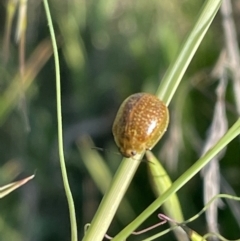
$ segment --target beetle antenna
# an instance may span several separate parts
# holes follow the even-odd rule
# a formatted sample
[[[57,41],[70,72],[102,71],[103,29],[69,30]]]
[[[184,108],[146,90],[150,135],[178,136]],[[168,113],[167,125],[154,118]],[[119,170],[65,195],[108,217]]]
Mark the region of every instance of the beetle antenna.
[[[93,150],[95,150],[103,152],[113,153],[117,155],[122,155],[118,152],[116,152],[110,151],[106,149],[99,147],[94,147],[96,146],[90,148]]]

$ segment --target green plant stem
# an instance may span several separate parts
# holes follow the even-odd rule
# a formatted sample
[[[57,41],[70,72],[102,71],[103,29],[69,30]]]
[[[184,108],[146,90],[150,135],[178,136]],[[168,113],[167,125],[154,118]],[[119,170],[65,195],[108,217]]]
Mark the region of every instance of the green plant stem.
[[[180,226],[183,227],[182,225],[185,225],[189,223],[194,221],[195,220],[207,210],[210,206],[213,201],[220,198],[231,199],[231,200],[240,201],[240,197],[238,197],[226,194],[219,194],[215,196],[203,207],[203,209],[202,210],[192,217],[187,220],[186,219],[183,223],[182,221]],[[171,231],[174,231],[175,227],[176,228],[178,227],[176,225],[172,227],[156,234],[150,237],[143,240],[141,241],[150,241],[155,240],[166,234]],[[198,239],[197,238],[196,241],[199,240],[203,241],[207,239],[203,239],[208,237],[209,233],[200,238],[202,239]],[[192,239],[193,240],[195,240],[196,239]],[[226,239],[221,239],[224,240]],[[240,239],[238,240],[240,241]]]
[[[102,241],[104,236],[106,233],[110,225],[118,207],[122,199],[125,194],[128,187],[131,182],[134,175],[141,161],[143,154],[138,154],[132,158],[124,158],[113,179],[111,185],[108,190],[103,199],[96,213],[92,222],[83,239],[83,241]]]
[[[57,105],[57,109],[58,131],[58,137],[59,153],[60,163],[64,187],[68,203],[69,209],[71,228],[71,240],[73,241],[77,241],[77,227],[75,211],[74,203],[72,195],[69,184],[64,157],[63,144],[62,124],[62,120],[61,99],[61,92],[60,73],[59,60],[57,47],[55,35],[53,26],[50,12],[48,2],[47,0],[43,0],[44,5],[47,19],[48,21],[50,33],[52,41],[54,56],[55,63],[56,79],[56,87]]]
[[[214,18],[220,7],[222,0],[207,0],[201,10],[200,14],[194,27],[185,41],[183,45],[180,49],[180,51],[176,59],[172,63],[165,74],[161,82],[156,94],[158,98],[164,101],[168,105],[174,94],[188,66],[201,42],[207,31]]]
[[[231,141],[240,134],[240,117],[235,123],[222,138],[218,141],[216,145],[212,148],[202,157],[197,161],[183,174],[177,179],[167,191],[163,193],[163,195],[158,198],[146,209],[132,222],[126,227],[117,235],[111,241],[120,241],[124,240],[153,213],[173,194],[175,193],[182,187],[195,175],[208,163],[210,162],[212,158],[216,155]]]

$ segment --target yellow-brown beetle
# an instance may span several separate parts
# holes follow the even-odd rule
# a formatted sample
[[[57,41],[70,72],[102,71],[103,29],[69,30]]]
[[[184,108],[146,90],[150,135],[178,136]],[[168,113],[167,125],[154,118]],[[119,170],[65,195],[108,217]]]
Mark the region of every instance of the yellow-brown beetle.
[[[112,130],[114,137],[116,143],[119,148],[119,150],[124,157],[131,157],[146,150],[151,150],[153,147],[159,140],[165,132],[168,125],[169,119],[169,114],[167,106],[155,96],[147,93],[137,93],[128,97],[122,104],[119,109],[113,124]]]

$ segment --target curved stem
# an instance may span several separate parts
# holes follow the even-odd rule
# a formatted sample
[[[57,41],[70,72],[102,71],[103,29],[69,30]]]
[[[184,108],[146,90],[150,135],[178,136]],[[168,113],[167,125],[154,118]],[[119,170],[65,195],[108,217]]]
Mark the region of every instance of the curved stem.
[[[58,131],[58,139],[59,153],[60,163],[64,187],[68,203],[69,209],[71,228],[71,240],[73,241],[77,241],[77,228],[75,210],[74,203],[72,195],[69,184],[64,157],[63,144],[62,124],[62,120],[61,99],[61,92],[60,73],[59,60],[56,41],[54,30],[53,26],[50,12],[48,2],[47,0],[43,0],[44,5],[47,19],[48,21],[50,33],[52,41],[54,57],[55,62],[56,80],[56,87],[57,109]]]

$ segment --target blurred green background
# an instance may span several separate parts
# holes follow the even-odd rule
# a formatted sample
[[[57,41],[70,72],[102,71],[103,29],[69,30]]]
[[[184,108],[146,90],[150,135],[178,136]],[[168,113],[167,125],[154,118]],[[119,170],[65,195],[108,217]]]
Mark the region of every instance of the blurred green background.
[[[176,55],[185,37],[193,25],[203,1],[177,0],[167,1],[153,0],[149,1],[141,0],[136,1],[128,0],[87,0],[51,0],[50,6],[59,47],[61,74],[65,155],[72,192],[75,201],[80,241],[83,234],[83,228],[86,223],[90,222],[97,208],[102,196],[85,167],[75,143],[85,135],[91,136],[95,145],[107,151],[100,152],[113,174],[121,161],[111,133],[111,126],[118,108],[122,101],[131,94],[141,91],[155,93],[161,78]],[[0,219],[0,240],[8,241],[52,241],[70,240],[70,234],[68,208],[62,182],[58,156],[57,137],[55,74],[54,63],[49,40],[49,32],[42,1],[28,1],[27,6],[26,60],[31,68],[38,57],[32,62],[28,60],[37,47],[41,47],[39,53],[45,53],[43,64],[25,94],[28,118],[31,130],[27,133],[23,110],[18,99],[6,115],[1,117],[0,138],[0,182],[1,186],[32,174],[36,171],[36,178],[0,201],[1,212]],[[177,139],[175,144],[169,136],[169,130],[153,151],[165,164],[170,176],[174,180],[199,158],[212,119],[216,96],[215,91],[217,84],[211,73],[224,47],[224,40],[221,15],[218,14],[189,67],[170,106],[172,120],[177,124]],[[149,182],[145,163],[143,161],[126,196],[131,205],[131,214],[125,216],[124,221],[116,218],[110,228],[109,235],[113,236],[151,203],[155,198]],[[4,24],[7,18],[7,1],[0,3],[0,42],[3,47],[2,52],[0,85],[1,95],[7,90],[19,69],[19,46],[15,40],[18,17],[14,17],[10,38],[8,63],[4,59]],[[198,174],[178,193],[185,218],[188,218],[198,212],[203,206],[202,178]],[[236,194],[240,195],[239,139],[229,145],[226,153],[220,163],[221,172],[235,190]],[[228,207],[224,206],[219,215],[219,228],[222,234],[230,239],[239,238],[240,230]],[[236,120],[237,114],[234,105],[231,82],[229,82],[226,100],[227,108],[227,117],[230,125]],[[208,232],[204,215],[189,226],[201,234]],[[233,1],[237,28],[240,11],[239,1]],[[157,213],[142,226],[146,227],[157,222]],[[161,240],[174,240],[174,235],[165,235]],[[144,234],[140,237],[134,237],[128,240],[140,240],[150,235]]]

